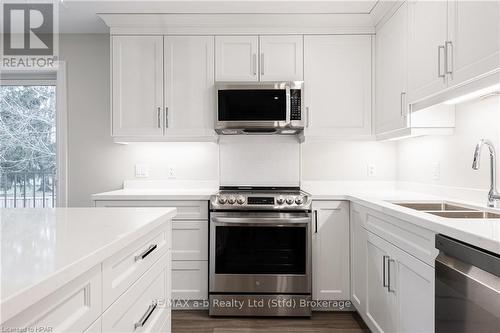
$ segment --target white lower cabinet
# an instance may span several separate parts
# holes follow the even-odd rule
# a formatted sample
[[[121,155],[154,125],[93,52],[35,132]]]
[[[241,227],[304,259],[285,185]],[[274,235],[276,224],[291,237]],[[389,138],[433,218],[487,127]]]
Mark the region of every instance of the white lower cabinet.
[[[168,277],[167,256],[164,256],[147,272],[137,281],[114,303],[104,313],[102,317],[102,332],[159,332],[163,326],[166,319],[170,319],[169,305],[168,301]]]
[[[176,207],[178,211],[177,215],[172,222],[172,299],[177,300],[208,300],[208,201],[197,201],[181,200],[177,201],[167,200],[150,201],[144,200],[99,200],[95,202],[95,206],[100,207]],[[181,302],[177,304],[185,304]]]
[[[172,299],[177,300],[204,300],[208,299],[208,261],[173,261],[172,274]]]
[[[366,246],[366,232],[363,227],[363,223],[366,213],[359,206],[351,205],[350,214],[350,261],[351,275],[351,301],[359,312],[364,312],[366,308]]]
[[[352,267],[351,274],[352,288],[351,299],[354,305],[366,323],[373,332],[389,332],[427,333],[434,332],[434,267],[417,258],[419,254],[409,253],[380,236],[384,234],[382,230],[390,227],[382,224],[383,220],[378,220],[378,235],[366,228],[374,229],[375,221],[368,218],[375,213],[357,204],[353,204],[351,210],[351,243],[351,257]],[[399,244],[411,243],[415,240],[408,235],[393,229],[386,234],[398,239]],[[427,236],[423,230],[422,240]],[[399,219],[398,223],[406,223]],[[425,251],[425,245],[420,248]]]
[[[313,299],[318,300],[348,300],[350,296],[349,261],[349,202],[345,201],[313,201],[313,206],[312,259],[313,282],[312,295]]]

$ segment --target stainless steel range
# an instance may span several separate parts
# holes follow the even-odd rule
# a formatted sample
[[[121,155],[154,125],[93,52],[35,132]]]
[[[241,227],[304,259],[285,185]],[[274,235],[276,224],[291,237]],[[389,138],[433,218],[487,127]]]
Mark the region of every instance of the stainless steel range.
[[[250,187],[222,187],[218,194],[212,196],[210,203],[210,235],[209,282],[210,316],[311,316],[311,228],[312,220],[310,196],[298,188]]]

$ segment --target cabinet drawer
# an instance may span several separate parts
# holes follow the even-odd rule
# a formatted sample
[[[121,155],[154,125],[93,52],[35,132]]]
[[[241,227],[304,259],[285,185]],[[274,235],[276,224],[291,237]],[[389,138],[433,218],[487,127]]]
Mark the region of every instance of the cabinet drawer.
[[[102,332],[159,332],[164,324],[165,320],[170,318],[170,308],[168,302],[168,278],[167,255],[161,257],[157,263],[128,289],[102,316]]]
[[[204,300],[208,299],[208,261],[172,261],[172,299],[177,300]]]
[[[68,283],[53,293],[31,306],[27,309],[6,322],[2,324],[2,329],[14,328],[18,329],[27,328],[27,331],[40,332],[43,330],[54,332],[84,332],[100,315],[102,310],[101,305],[101,280],[100,265],[96,265],[95,267]]]
[[[103,308],[105,309],[112,303],[160,258],[168,250],[171,237],[170,231],[163,226],[143,237],[126,248],[117,253],[103,262]]]
[[[412,255],[431,266],[434,267],[434,260],[438,253],[434,245],[435,233],[429,230],[417,226],[411,223],[380,213],[370,210],[366,210],[366,221],[365,228],[387,241]]]
[[[177,208],[177,214],[174,218],[174,220],[208,219],[208,201],[174,201],[168,200],[156,201],[134,200],[95,200],[95,207],[173,207]]]
[[[172,260],[208,260],[208,221],[173,221],[172,226]]]

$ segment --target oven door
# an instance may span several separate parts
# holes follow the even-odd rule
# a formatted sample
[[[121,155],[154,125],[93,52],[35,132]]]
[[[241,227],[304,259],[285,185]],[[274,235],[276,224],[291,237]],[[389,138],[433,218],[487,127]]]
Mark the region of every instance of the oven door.
[[[210,275],[209,288],[211,293],[266,293],[289,294],[309,294],[311,290],[311,214],[302,212],[292,213],[256,212],[216,212],[211,214],[210,224]]]
[[[290,85],[286,82],[274,82],[254,84],[248,83],[227,83],[221,82],[216,85],[217,89],[216,104],[217,116],[216,129],[244,129],[248,130],[255,129],[271,129],[284,128],[290,126]]]

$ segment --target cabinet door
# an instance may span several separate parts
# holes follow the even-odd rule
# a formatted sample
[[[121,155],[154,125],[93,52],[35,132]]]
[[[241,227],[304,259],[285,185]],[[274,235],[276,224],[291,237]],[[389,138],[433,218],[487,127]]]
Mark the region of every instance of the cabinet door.
[[[359,206],[351,204],[350,217],[350,248],[351,254],[350,258],[351,274],[351,300],[359,313],[365,313],[366,309],[366,252],[367,254],[366,247],[366,232],[363,226],[363,221],[366,217],[366,214]]]
[[[366,315],[367,323],[371,330],[377,332],[397,332],[398,319],[396,294],[389,292],[387,288],[389,281],[388,262],[390,258],[389,248],[389,243],[368,231],[367,238],[366,252],[367,266],[366,277],[367,281],[366,306]]]
[[[408,123],[408,119],[406,103],[407,69],[407,58],[408,36],[407,32],[408,24],[408,20],[407,16],[408,12],[407,4],[405,1],[393,16],[377,31],[376,40],[376,109],[375,116],[376,132],[378,134],[407,127]]]
[[[112,136],[163,136],[163,37],[159,36],[112,36]]]
[[[215,36],[216,76],[216,81],[259,81],[258,70],[259,63],[258,54],[258,36]]]
[[[308,108],[309,126],[305,135],[316,136],[334,136],[365,135],[371,134],[371,111],[372,97],[371,84],[372,76],[371,36],[305,36],[305,49],[304,68],[306,108]]]
[[[448,44],[448,71],[451,72],[451,85],[455,85],[500,67],[500,1],[474,1],[450,0],[449,5],[449,40],[452,44]]]
[[[165,125],[167,135],[183,134],[192,135],[203,135],[213,131],[214,119],[214,38],[210,36],[169,36],[164,38],[165,74],[165,106],[167,115]]]
[[[260,81],[299,81],[303,80],[303,36],[260,36]]]
[[[445,52],[444,47],[447,36],[447,1],[438,1],[410,0],[408,4],[409,22],[409,41],[408,58],[409,62],[408,85],[409,103],[413,102],[438,92],[446,87],[445,62]]]
[[[349,203],[344,201],[314,201],[313,206],[314,215],[313,218],[313,251],[312,255],[313,261],[313,299],[320,300],[346,300],[350,299],[349,256]]]
[[[172,223],[172,260],[208,260],[208,221],[190,221],[174,220]]]
[[[399,322],[397,331],[403,333],[426,332],[434,333],[434,269],[430,266],[422,262],[409,254],[395,247],[390,256],[396,260],[389,262],[390,267],[391,279],[394,283],[391,282],[390,293],[395,294],[398,300]]]

